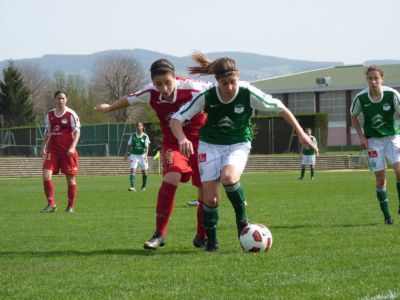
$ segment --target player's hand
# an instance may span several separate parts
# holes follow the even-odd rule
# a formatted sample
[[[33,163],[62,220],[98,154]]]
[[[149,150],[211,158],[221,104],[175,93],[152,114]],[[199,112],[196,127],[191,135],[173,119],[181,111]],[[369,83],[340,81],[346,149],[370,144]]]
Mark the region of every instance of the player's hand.
[[[100,112],[105,113],[109,112],[109,109],[111,105],[106,103],[102,103],[104,104],[99,104],[94,107],[94,110]]]
[[[126,162],[128,160],[128,156],[129,155],[125,154],[124,159]]]
[[[42,158],[45,158],[47,153],[46,150],[47,149],[41,149],[41,153],[40,154]]]
[[[319,152],[319,151],[318,147],[304,131],[300,134],[299,135],[299,140],[300,142],[304,147],[309,146],[313,148],[318,154]]]
[[[193,146],[192,142],[185,138],[184,140],[180,141],[178,141],[179,145],[180,152],[184,155],[184,156],[189,157],[189,156],[194,154]]]
[[[364,149],[368,149],[368,142],[367,137],[366,139],[363,135],[360,139],[360,146]]]
[[[67,152],[67,156],[73,156],[74,152],[75,152],[75,148],[73,147],[71,147]]]

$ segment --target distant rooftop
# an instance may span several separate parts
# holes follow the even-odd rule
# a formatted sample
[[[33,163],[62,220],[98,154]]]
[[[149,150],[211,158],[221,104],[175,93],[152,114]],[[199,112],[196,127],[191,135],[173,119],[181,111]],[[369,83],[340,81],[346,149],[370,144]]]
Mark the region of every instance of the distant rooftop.
[[[366,66],[362,65],[345,65],[343,66],[337,66],[291,74],[252,82],[253,85],[270,94],[287,93],[324,91],[343,90],[353,90],[362,89],[368,86],[365,77]],[[382,84],[392,87],[400,87],[400,64],[392,64],[390,65],[383,65],[379,66],[384,70],[384,83]]]

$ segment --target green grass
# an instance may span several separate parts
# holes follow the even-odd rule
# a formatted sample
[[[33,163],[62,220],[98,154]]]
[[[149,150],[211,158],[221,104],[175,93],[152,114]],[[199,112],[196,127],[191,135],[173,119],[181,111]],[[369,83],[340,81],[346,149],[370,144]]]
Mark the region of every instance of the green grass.
[[[196,192],[190,185],[182,185],[178,190],[175,208],[168,230],[167,247],[154,251],[143,250],[143,244],[154,232],[156,196],[161,177],[157,175],[149,176],[149,189],[145,192],[128,193],[128,176],[102,177],[78,177],[78,194],[75,214],[70,215],[64,212],[66,201],[66,185],[63,177],[55,178],[58,213],[46,215],[38,213],[45,205],[41,178],[0,179],[1,208],[0,213],[0,299],[58,299],[62,298],[77,299],[323,299],[400,299],[400,219],[397,213],[398,202],[392,173],[388,181],[391,210],[396,224],[392,226],[383,225],[383,218],[375,196],[373,175],[367,172],[317,172],[317,180],[297,181],[298,172],[282,172],[258,174],[244,174],[242,181],[247,196],[250,221],[266,224],[271,229],[274,240],[270,253],[252,254],[242,252],[237,239],[232,207],[224,195],[221,202],[219,227],[220,253],[209,253],[192,247],[195,230],[196,208],[186,206],[186,201],[195,198]]]

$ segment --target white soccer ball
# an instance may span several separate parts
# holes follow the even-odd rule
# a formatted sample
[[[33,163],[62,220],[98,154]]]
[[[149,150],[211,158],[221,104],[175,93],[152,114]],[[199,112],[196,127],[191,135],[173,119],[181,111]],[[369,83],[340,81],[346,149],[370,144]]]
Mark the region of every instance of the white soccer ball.
[[[242,230],[240,236],[240,241],[241,245],[245,252],[265,252],[269,251],[272,245],[272,241],[273,241],[271,232],[265,225],[261,224],[250,224]]]

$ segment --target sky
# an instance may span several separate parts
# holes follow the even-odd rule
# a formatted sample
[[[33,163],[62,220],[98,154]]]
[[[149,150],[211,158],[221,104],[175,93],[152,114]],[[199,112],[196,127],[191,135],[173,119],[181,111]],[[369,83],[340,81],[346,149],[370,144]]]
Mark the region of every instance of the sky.
[[[358,64],[367,60],[386,59],[400,59],[400,37],[396,30],[399,26],[400,0],[196,0],[37,0],[0,0],[0,61],[11,59],[34,58],[49,54],[89,54],[110,49],[131,49],[140,48],[177,56],[187,56],[195,49],[206,53],[220,51],[240,51],[285,58],[318,61],[340,61],[346,64]]]

